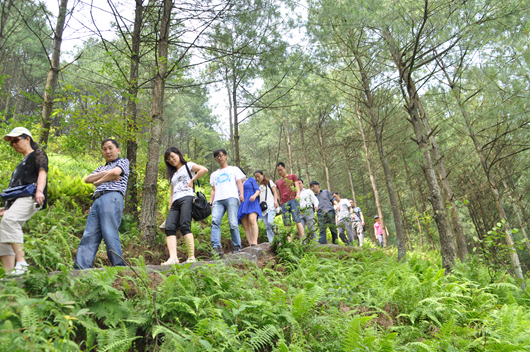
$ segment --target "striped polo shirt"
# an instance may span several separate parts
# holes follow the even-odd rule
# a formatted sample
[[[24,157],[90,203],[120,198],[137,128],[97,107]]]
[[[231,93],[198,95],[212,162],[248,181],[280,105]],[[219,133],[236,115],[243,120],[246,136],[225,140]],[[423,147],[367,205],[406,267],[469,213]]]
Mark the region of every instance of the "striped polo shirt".
[[[123,159],[118,157],[116,160],[109,162],[99,167],[91,173],[92,174],[103,171],[108,171],[118,167],[122,170],[119,181],[111,181],[105,182],[101,184],[96,187],[95,193],[105,191],[118,191],[124,195],[126,191],[129,174],[129,159]]]

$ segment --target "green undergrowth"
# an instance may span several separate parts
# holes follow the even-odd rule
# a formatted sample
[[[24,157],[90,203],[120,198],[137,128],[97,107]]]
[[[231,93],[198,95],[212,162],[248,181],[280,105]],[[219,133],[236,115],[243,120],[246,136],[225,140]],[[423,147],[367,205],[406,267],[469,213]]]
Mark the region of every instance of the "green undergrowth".
[[[280,261],[274,260],[259,266],[250,263],[235,266],[209,265],[193,268],[188,266],[176,267],[165,273],[149,273],[140,259],[133,263],[139,267],[134,272],[127,268],[110,268],[75,279],[68,278],[68,270],[54,277],[36,273],[25,281],[23,289],[16,281],[3,282],[0,298],[0,350],[7,351],[335,351],[530,351],[530,315],[528,296],[506,275],[491,277],[486,267],[473,263],[461,265],[450,275],[443,275],[438,254],[433,252],[412,252],[407,263],[397,263],[393,251],[373,249],[369,246],[361,250],[319,247],[283,241],[276,253]]]

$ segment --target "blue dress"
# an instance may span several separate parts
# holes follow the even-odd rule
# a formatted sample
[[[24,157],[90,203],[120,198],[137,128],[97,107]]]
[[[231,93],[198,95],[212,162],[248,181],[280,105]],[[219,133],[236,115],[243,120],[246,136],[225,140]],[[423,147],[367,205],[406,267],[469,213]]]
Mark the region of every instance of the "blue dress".
[[[238,221],[241,225],[241,219],[245,216],[252,213],[257,213],[258,217],[261,218],[262,214],[261,208],[259,202],[259,196],[252,202],[250,201],[250,197],[255,194],[256,191],[260,190],[258,185],[256,181],[253,177],[251,177],[245,181],[243,185],[244,193],[244,202],[240,204],[238,211]]]

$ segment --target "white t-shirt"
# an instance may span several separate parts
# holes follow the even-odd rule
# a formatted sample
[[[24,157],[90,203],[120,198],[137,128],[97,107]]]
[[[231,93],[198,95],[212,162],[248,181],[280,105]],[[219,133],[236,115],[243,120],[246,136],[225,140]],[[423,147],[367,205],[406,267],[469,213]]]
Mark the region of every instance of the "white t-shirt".
[[[346,218],[351,217],[351,213],[350,213],[349,209],[351,206],[351,205],[348,199],[341,199],[337,206],[338,212],[338,220],[340,220]]]
[[[274,209],[274,195],[272,191],[273,187],[276,187],[273,181],[269,179],[269,187],[259,184],[260,192],[259,199],[260,203],[266,201],[268,206],[267,210],[263,213],[263,215],[267,214],[270,209]]]
[[[222,200],[230,198],[239,198],[239,192],[237,186],[236,181],[245,178],[245,176],[239,168],[233,166],[229,166],[223,169],[219,169],[211,174],[210,181],[212,187],[215,187],[215,192],[214,201]]]
[[[182,166],[180,169],[175,172],[171,180],[171,184],[173,187],[173,201],[186,196],[194,196],[193,188],[188,188],[187,186],[193,176],[194,178],[195,173],[191,171],[195,163],[191,162],[187,162],[187,165],[192,175],[190,179],[186,166]]]
[[[300,209],[304,210],[310,208],[313,206],[318,208],[319,202],[313,191],[309,189],[304,188],[300,193]]]

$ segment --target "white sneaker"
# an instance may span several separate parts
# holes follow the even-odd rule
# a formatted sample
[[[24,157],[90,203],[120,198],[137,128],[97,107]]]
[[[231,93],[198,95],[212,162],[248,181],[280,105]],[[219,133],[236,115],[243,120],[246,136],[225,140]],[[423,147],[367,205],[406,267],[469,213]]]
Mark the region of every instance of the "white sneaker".
[[[29,265],[21,265],[23,266],[18,266],[11,270],[6,273],[6,276],[21,276],[25,274],[28,270]]]

